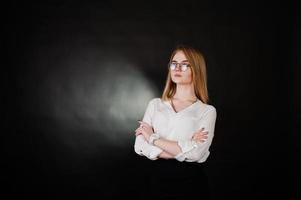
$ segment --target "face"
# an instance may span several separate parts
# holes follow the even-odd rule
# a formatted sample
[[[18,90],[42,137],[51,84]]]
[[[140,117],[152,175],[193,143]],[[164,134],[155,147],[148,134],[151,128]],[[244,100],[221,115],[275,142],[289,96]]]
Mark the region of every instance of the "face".
[[[187,67],[186,71],[182,71],[181,68],[182,67],[178,64],[174,65],[176,66],[174,70],[170,68],[169,67],[170,72],[172,81],[177,84],[191,84],[192,78],[192,70],[190,65]],[[188,61],[185,55],[182,51],[178,51],[174,56],[171,62],[172,63],[182,63],[189,64],[189,62]]]

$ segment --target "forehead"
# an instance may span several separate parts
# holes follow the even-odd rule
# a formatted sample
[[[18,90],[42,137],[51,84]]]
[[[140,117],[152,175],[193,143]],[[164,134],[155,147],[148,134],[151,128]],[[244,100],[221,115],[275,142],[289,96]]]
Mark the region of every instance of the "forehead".
[[[182,52],[184,51],[180,51],[176,52],[176,53],[173,58],[172,60],[175,61],[179,62],[186,61],[187,61],[187,59],[184,53]]]

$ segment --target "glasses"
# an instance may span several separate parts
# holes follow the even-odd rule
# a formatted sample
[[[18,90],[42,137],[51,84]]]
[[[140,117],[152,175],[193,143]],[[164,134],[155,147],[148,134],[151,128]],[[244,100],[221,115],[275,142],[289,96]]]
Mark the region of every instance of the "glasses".
[[[183,72],[187,70],[190,65],[189,63],[182,63],[173,62],[169,63],[169,68],[172,70],[176,70],[177,66],[179,65],[180,66],[180,70]]]

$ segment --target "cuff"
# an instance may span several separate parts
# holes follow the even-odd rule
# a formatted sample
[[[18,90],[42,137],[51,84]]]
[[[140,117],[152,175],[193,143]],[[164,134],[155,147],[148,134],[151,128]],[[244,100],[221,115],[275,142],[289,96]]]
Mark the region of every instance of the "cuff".
[[[161,152],[162,154],[163,150],[155,146],[151,146],[149,155],[149,159],[154,160],[158,159],[158,157],[160,154]]]
[[[190,151],[197,147],[197,146],[196,142],[192,141],[188,140],[190,141],[181,140],[177,142],[179,143],[178,144],[181,149],[181,153],[177,154],[175,157],[175,159],[182,162],[183,161],[186,159],[185,154]]]

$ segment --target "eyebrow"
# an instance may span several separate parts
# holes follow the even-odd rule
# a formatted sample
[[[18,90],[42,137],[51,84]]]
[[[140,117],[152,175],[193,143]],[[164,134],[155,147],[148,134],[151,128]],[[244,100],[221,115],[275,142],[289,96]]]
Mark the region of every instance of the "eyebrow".
[[[184,61],[180,61],[183,62],[188,62],[188,60],[182,60]],[[178,62],[176,60],[172,60],[172,62]]]

